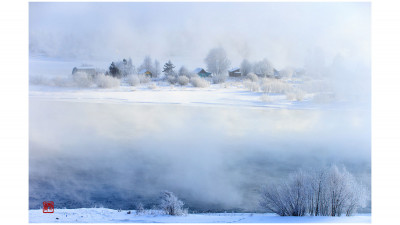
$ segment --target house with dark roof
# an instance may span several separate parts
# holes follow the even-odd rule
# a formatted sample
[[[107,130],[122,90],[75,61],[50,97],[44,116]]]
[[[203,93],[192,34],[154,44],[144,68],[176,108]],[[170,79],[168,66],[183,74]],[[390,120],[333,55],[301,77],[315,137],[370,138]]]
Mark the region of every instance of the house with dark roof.
[[[238,67],[234,67],[236,68],[233,68],[229,70],[228,71],[230,77],[240,77],[241,75],[240,68]]]
[[[95,76],[97,73],[96,69],[93,67],[83,66],[81,67],[74,67],[72,71],[72,75],[75,75],[77,73],[86,73],[86,74],[91,76]]]
[[[192,72],[200,76],[201,77],[208,77],[212,74],[211,73],[206,71],[202,68],[197,68]]]

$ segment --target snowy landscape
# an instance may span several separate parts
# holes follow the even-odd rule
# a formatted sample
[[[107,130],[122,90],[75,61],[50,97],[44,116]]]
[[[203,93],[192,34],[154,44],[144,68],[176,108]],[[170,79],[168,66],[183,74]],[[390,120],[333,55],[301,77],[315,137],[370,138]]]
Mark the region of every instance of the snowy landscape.
[[[39,222],[42,223],[371,223],[371,218],[370,214],[362,214],[350,217],[333,217],[335,218],[309,216],[298,218],[300,217],[281,217],[274,214],[264,213],[207,213],[189,214],[184,216],[178,217],[166,215],[161,215],[154,212],[147,214],[137,214],[135,210],[116,210],[101,208],[92,208],[84,209],[56,209],[54,213],[52,214],[43,215],[42,210],[30,210],[29,214],[30,222],[35,223]]]
[[[29,105],[29,221],[35,223],[104,223],[371,223],[371,149],[370,70],[369,53],[363,44],[369,45],[369,40],[359,41],[359,34],[368,34],[369,23],[364,24],[365,14],[369,15],[369,5],[340,3],[334,7],[304,3],[299,9],[290,3],[275,6],[293,12],[293,17],[307,14],[306,21],[314,20],[313,9],[325,10],[328,15],[314,15],[338,30],[332,37],[322,33],[318,34],[322,40],[346,37],[334,48],[317,49],[312,41],[306,43],[310,51],[290,41],[272,38],[297,24],[310,28],[285,13],[288,24],[282,23],[283,28],[266,32],[271,39],[264,40],[255,35],[247,36],[253,27],[244,25],[240,21],[258,24],[259,20],[232,16],[242,7],[256,11],[269,10],[270,3],[192,3],[158,3],[153,5],[141,3],[30,3]],[[194,17],[210,4],[220,9],[227,7],[227,16],[248,32],[242,37],[233,37],[211,26],[218,15],[210,14],[211,19]],[[110,8],[123,12],[136,12],[127,17],[134,21],[143,21],[142,13],[146,12],[152,15],[166,4],[173,10],[164,18],[154,17],[143,23],[126,24],[125,16],[118,18],[105,16],[95,23],[95,12],[106,15]],[[171,20],[171,28],[181,31],[165,45],[163,37],[171,31],[161,26],[159,35],[149,35],[149,26],[158,27],[163,19]],[[93,27],[104,26],[114,31],[109,34],[100,33],[89,42],[86,35]],[[188,18],[181,29],[178,25],[183,22],[174,16],[181,6],[188,11],[182,14]],[[43,213],[43,201],[54,201],[54,213]],[[69,24],[58,34],[59,28],[50,22],[51,17]],[[357,32],[343,28],[343,22],[360,25]],[[352,16],[340,18],[328,17],[340,11]],[[227,26],[231,22],[217,20],[215,26]],[[285,59],[282,46],[291,46]],[[199,45],[187,52],[192,40]],[[209,29],[216,32],[212,35],[200,35]],[[192,24],[197,24],[199,29],[192,33]],[[79,18],[91,19],[81,25]],[[262,21],[274,18],[269,16],[258,18]],[[228,42],[217,41],[224,36]],[[311,39],[315,36],[303,34]],[[82,32],[75,34],[76,28]]]

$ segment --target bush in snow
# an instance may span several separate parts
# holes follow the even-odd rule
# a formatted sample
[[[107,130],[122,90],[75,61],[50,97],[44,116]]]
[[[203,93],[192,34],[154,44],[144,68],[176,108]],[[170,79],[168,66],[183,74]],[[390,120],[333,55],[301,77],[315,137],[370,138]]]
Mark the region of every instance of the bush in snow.
[[[95,77],[95,82],[98,87],[103,88],[108,88],[119,87],[120,85],[120,80],[117,78],[111,76],[107,76],[103,74],[100,74]]]
[[[91,76],[86,73],[82,72],[78,72],[72,75],[74,80],[73,81],[76,86],[81,87],[88,87],[92,85],[93,83],[93,81],[92,76]]]
[[[210,83],[208,81],[197,76],[193,76],[195,77],[190,78],[190,82],[194,87],[198,87],[203,88],[210,86]]]
[[[150,77],[146,75],[141,74],[139,75],[138,76],[138,77],[140,81],[140,83],[148,83],[152,80],[151,79]]]
[[[177,77],[174,75],[170,75],[166,76],[167,81],[171,84],[176,84],[177,80]]]
[[[140,202],[136,205],[136,214],[139,215],[143,214],[145,211],[143,204]]]
[[[314,216],[340,216],[343,214],[349,216],[356,212],[358,208],[366,206],[366,202],[368,198],[368,193],[366,188],[361,184],[344,168],[340,169],[336,166],[332,166],[324,170],[314,171],[298,171],[289,175],[287,179],[275,184],[270,184],[262,189],[260,204],[264,209],[282,216],[303,216],[307,215]]]
[[[147,86],[149,89],[156,89],[157,87],[158,86],[154,83],[152,83]]]
[[[213,76],[212,79],[213,83],[216,84],[222,83],[226,81],[227,75],[225,74],[217,74]]]
[[[276,93],[283,94],[291,91],[291,86],[283,81],[282,80],[267,78],[263,78],[261,81],[261,86],[260,84],[261,90],[265,93]]]
[[[248,79],[254,82],[257,82],[258,80],[258,76],[256,74],[252,73],[248,73],[246,77]]]
[[[177,79],[178,84],[182,86],[187,85],[189,82],[189,78],[185,76],[179,76]]]
[[[259,84],[256,82],[251,81],[247,80],[243,82],[243,84],[245,88],[252,92],[258,92],[259,90]]]
[[[140,84],[140,80],[138,75],[128,75],[126,79],[127,83],[132,86],[136,86]]]
[[[187,210],[183,209],[183,207],[184,203],[180,200],[171,192],[167,191],[163,191],[161,194],[160,208],[168,215],[182,215],[187,214]]]

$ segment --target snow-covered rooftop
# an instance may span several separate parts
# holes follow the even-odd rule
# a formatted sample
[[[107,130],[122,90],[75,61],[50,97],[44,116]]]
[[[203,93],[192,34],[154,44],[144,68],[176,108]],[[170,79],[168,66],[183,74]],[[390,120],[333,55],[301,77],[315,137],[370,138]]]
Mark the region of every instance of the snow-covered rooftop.
[[[143,69],[139,71],[139,74],[143,74],[147,72],[149,70],[145,69]]]
[[[202,68],[195,68],[197,69],[193,70],[194,73],[198,73],[202,70],[204,69]]]
[[[239,67],[235,67],[227,71],[230,72],[234,72],[236,70],[241,69]]]

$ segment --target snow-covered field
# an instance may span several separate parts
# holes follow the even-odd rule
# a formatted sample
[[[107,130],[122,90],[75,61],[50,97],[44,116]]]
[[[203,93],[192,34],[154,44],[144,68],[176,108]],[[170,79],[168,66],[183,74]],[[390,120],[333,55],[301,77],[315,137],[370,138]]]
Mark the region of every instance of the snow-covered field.
[[[64,101],[99,103],[124,103],[167,104],[174,104],[220,106],[242,106],[261,107],[284,108],[312,108],[317,106],[308,99],[302,102],[294,102],[286,100],[286,95],[275,95],[269,96],[274,102],[264,102],[260,100],[262,93],[256,93],[248,91],[243,88],[234,86],[226,87],[219,85],[213,85],[207,88],[182,87],[174,86],[158,86],[154,89],[150,89],[145,85],[137,87],[122,86],[114,89],[78,88],[46,87],[48,86],[30,86],[30,97],[36,99]]]
[[[103,208],[83,208],[79,209],[55,209],[55,213],[43,213],[41,209],[35,210],[29,210],[29,221],[32,223],[53,223],[57,222],[74,223],[371,223],[371,214],[361,214],[349,217],[312,217],[308,216],[302,217],[281,217],[274,214],[248,213],[218,213],[196,214],[189,214],[185,216],[151,215],[137,215],[133,209],[129,215],[127,210],[123,210],[121,211]]]

